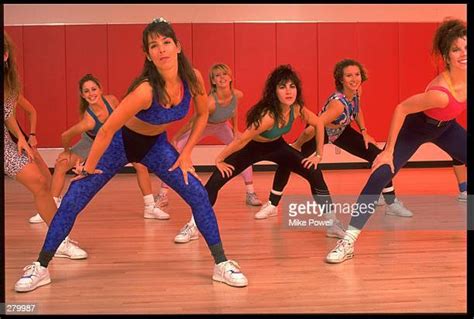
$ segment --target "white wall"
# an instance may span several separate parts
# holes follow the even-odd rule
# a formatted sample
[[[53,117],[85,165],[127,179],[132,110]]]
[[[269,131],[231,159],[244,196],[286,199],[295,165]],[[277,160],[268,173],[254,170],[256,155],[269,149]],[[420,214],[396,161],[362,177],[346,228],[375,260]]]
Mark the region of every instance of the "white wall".
[[[466,20],[467,4],[297,4],[293,5],[285,4],[141,4],[4,4],[4,25],[75,24],[136,23],[149,23],[153,18],[162,16],[172,22],[202,22],[235,22],[252,21],[256,22],[273,21],[312,21],[335,22],[440,22],[444,17],[450,16]]]

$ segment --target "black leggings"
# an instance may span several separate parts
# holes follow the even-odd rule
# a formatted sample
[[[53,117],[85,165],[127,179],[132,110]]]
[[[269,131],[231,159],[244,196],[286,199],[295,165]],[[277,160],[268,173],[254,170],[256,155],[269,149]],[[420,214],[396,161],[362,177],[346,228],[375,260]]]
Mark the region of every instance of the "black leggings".
[[[347,126],[342,133],[333,143],[335,145],[354,155],[366,160],[371,164],[382,150],[377,147],[369,142],[367,150],[365,146],[362,134],[353,129],[351,126]],[[281,193],[288,182],[290,175],[290,170],[286,167],[280,165],[275,173],[272,190]],[[306,158],[316,151],[316,143],[314,138],[312,138],[302,145],[301,153]],[[390,181],[386,186],[386,190],[383,194],[387,203],[393,203],[394,193],[392,182]],[[270,194],[270,199],[273,205],[277,206],[281,198],[281,195]],[[328,144],[328,137],[325,131],[324,143]]]
[[[218,192],[229,180],[238,175],[249,166],[257,162],[264,160],[275,162],[281,167],[287,168],[289,172],[294,172],[304,178],[309,182],[314,199],[319,203],[332,203],[327,186],[324,180],[323,175],[319,167],[315,170],[313,166],[309,169],[305,168],[301,162],[305,157],[299,152],[287,144],[281,136],[279,139],[269,142],[261,142],[251,141],[242,149],[223,160],[235,168],[230,177],[222,177],[220,171],[216,168],[205,186],[208,193],[211,206],[216,202]]]

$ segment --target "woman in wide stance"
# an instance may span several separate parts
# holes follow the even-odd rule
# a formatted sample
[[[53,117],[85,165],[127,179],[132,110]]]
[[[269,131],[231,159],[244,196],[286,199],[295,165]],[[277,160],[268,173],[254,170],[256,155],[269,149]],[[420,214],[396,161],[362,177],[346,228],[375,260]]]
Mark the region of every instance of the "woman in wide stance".
[[[198,179],[191,162],[191,151],[206,124],[208,115],[207,102],[202,78],[199,72],[191,67],[171,26],[166,20],[160,18],[147,25],[143,32],[142,45],[146,56],[142,73],[131,85],[126,96],[99,131],[95,139],[85,165],[77,168],[78,175],[65,195],[48,232],[44,245],[37,260],[25,268],[24,276],[15,284],[15,291],[26,292],[51,282],[47,267],[60,242],[70,231],[78,214],[107,182],[125,165],[130,162],[139,162],[151,169],[157,176],[181,196],[191,207],[197,226],[207,243],[215,262],[213,280],[240,287],[248,285],[247,278],[240,272],[239,265],[225,256],[214,212],[209,202],[207,193]],[[194,101],[196,116],[192,132],[181,154],[168,142],[166,132],[167,125],[182,118],[188,113],[191,99]]]
[[[421,145],[429,142],[433,143],[449,154],[453,158],[465,164],[467,147],[466,130],[455,121],[456,117],[464,111],[466,107],[467,86],[466,82],[467,60],[467,32],[465,23],[456,19],[451,19],[443,22],[437,29],[433,42],[433,52],[443,58],[445,70],[431,81],[424,92],[410,97],[399,104],[394,112],[385,149],[378,155],[373,164],[373,172],[362,191],[357,203],[357,207],[363,207],[376,200],[383,188],[406,163]],[[372,214],[357,210],[351,213],[352,217],[344,239],[338,241],[337,246],[326,256],[326,261],[330,263],[340,263],[354,256],[354,244],[366,222]]]

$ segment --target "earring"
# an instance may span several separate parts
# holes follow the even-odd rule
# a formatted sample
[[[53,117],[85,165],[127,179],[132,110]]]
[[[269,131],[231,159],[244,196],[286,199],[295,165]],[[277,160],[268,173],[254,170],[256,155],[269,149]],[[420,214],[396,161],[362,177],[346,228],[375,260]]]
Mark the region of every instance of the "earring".
[[[147,60],[151,62],[153,60],[148,56],[147,55]]]
[[[8,64],[8,60],[4,61],[4,68],[7,68],[8,70],[9,65]]]

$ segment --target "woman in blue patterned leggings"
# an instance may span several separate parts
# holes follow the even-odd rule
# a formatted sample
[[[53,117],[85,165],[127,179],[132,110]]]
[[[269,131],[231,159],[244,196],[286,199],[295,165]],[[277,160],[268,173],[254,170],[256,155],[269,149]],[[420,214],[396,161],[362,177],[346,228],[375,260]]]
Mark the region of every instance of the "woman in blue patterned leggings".
[[[85,164],[76,168],[78,176],[74,178],[52,222],[37,261],[24,268],[24,274],[15,285],[15,290],[19,292],[30,291],[51,282],[47,266],[58,246],[71,230],[77,216],[98,192],[122,167],[131,162],[145,165],[182,197],[191,207],[197,226],[207,242],[215,261],[213,280],[240,287],[248,285],[247,278],[241,273],[237,262],[227,259],[224,253],[214,212],[205,189],[198,179],[191,162],[191,152],[206,124],[208,116],[207,99],[201,74],[190,65],[170,24],[164,18],[156,19],[143,30],[142,46],[146,56],[142,73],[130,86],[127,95],[100,129],[95,139]],[[165,128],[171,123],[186,117],[192,98],[194,103],[196,116],[192,132],[180,155],[168,141]]]

